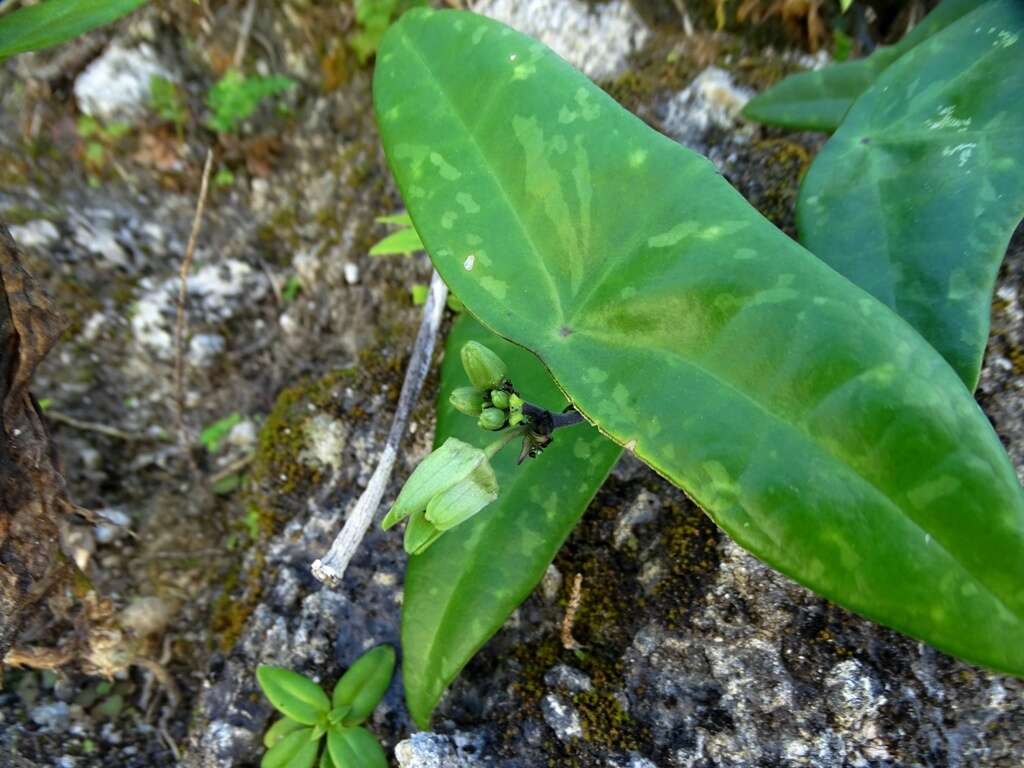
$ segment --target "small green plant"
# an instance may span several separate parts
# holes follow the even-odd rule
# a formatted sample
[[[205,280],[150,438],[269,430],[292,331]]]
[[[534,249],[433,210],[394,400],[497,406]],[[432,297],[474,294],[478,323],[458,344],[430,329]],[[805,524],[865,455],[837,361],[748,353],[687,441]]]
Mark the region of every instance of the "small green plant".
[[[293,80],[283,75],[247,77],[238,70],[232,69],[226,72],[211,89],[207,96],[207,105],[211,112],[206,124],[219,133],[234,133],[238,128],[240,123],[249,118],[264,100],[287,91],[297,83]]]
[[[390,646],[382,645],[374,648],[357,659],[336,684],[330,699],[319,685],[304,676],[284,668],[262,665],[257,670],[258,683],[270,702],[284,716],[269,727],[263,738],[267,750],[261,762],[261,768],[310,768],[319,761],[320,768],[387,768],[387,759],[383,750],[373,735],[361,726],[369,717],[389,687],[395,665],[395,652]],[[321,748],[326,737],[326,749]]]
[[[385,521],[406,517],[409,558],[403,605],[403,675],[410,712],[423,728],[445,687],[538,580],[621,450],[628,450],[686,493],[742,547],[826,598],[975,663],[1024,676],[1024,492],[1000,440],[973,399],[995,271],[1024,204],[1024,130],[1024,7],[1017,0],[947,1],[902,43],[863,62],[848,62],[803,83],[836,85],[793,109],[814,123],[841,125],[805,177],[797,213],[805,249],[764,219],[702,158],[654,132],[540,44],[486,18],[453,11],[414,11],[400,19],[382,41],[373,90],[383,145],[420,239],[439,273],[480,323],[463,316],[452,327],[442,368],[435,450],[412,475]],[[483,443],[538,428],[525,401],[540,402],[552,416],[564,405],[588,422],[551,441],[536,459],[517,469],[516,456]],[[498,384],[457,368],[458,352],[474,339],[509,363]],[[485,120],[472,120],[482,91],[489,93]],[[524,419],[513,425],[514,393]]]
[[[188,118],[188,111],[180,89],[173,81],[158,75],[152,75],[150,81],[150,103],[154,113],[162,120],[173,125],[179,138],[183,137],[185,124]]]
[[[109,150],[115,147],[131,130],[130,124],[124,122],[116,121],[105,124],[92,117],[83,115],[77,121],[76,128],[79,138],[83,141],[84,145],[82,156],[90,185],[98,186],[100,176],[106,168],[109,157]]]
[[[301,291],[301,282],[298,276],[293,274],[286,281],[282,290],[281,295],[282,299],[285,303],[289,303],[293,302]]]
[[[426,0],[355,0],[354,7],[358,30],[349,36],[349,44],[361,63],[368,61],[376,52],[382,37],[394,19],[410,8],[426,5]]]
[[[200,433],[199,437],[200,441],[209,453],[213,454],[219,452],[223,441],[227,438],[233,427],[242,421],[242,416],[238,412],[234,412],[220,419],[204,428]]]

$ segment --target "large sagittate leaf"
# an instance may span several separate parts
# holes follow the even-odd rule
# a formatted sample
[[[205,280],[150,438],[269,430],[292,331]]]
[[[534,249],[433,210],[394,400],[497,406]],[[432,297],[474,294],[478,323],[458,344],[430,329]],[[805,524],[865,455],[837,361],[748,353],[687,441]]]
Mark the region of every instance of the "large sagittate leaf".
[[[519,445],[512,444],[491,460],[500,486],[500,498],[470,520],[445,533],[426,552],[410,558],[406,573],[402,623],[403,677],[409,711],[420,726],[427,729],[431,712],[448,684],[533,589],[622,451],[590,426],[582,425],[555,432],[555,441],[539,457],[516,467]],[[469,383],[460,361],[459,349],[468,341],[477,341],[496,351],[508,365],[513,382],[530,401],[560,411],[566,401],[534,355],[491,334],[472,318],[462,314],[455,322],[447,340],[438,405],[437,444],[452,436],[481,447],[495,438],[476,426],[476,419],[460,414],[447,402],[452,389]]]
[[[812,165],[802,186],[796,214],[802,242],[814,253],[909,321],[949,362],[971,390],[976,385],[987,340],[993,284],[1012,233],[1024,214],[1024,4],[1017,0],[991,0],[913,49],[887,70],[859,101]]]
[[[917,45],[975,8],[986,0],[946,0],[896,44],[878,49],[866,58],[832,65],[822,70],[793,74],[749,101],[742,112],[750,120],[797,129],[835,131],[853,103],[875,80],[890,65]]]
[[[828,598],[958,655],[1005,671],[1024,672],[1024,500],[1015,472],[990,424],[950,366],[907,322],[768,223],[700,157],[646,127],[544,46],[495,22],[471,14],[445,11],[409,13],[385,37],[375,78],[375,99],[384,145],[413,220],[438,269],[469,310],[498,334],[535,351],[574,404],[606,433],[688,492],[741,546]]]
[[[0,61],[16,54],[51,47],[115,20],[143,4],[146,0],[46,0],[35,5],[26,6],[0,17]]]

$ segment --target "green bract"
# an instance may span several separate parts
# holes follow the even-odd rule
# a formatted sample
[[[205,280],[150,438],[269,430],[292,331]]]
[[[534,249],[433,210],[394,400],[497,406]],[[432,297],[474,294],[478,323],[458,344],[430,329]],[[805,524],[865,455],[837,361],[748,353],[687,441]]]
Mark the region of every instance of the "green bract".
[[[145,0],[46,0],[35,5],[25,6],[0,17],[0,62],[13,55],[30,51],[44,49],[64,42],[117,19],[142,5]]]
[[[896,45],[880,48],[867,58],[833,65],[823,70],[801,73],[791,76],[749,101],[742,112],[744,116],[752,120],[798,129],[835,131],[856,99],[865,92],[886,68],[917,45],[975,8],[986,0],[946,0],[912,30]]]
[[[497,497],[498,485],[486,453],[482,450],[455,438],[450,438],[420,463],[406,482],[394,504],[381,523],[386,530],[409,516],[410,521],[406,530],[405,549],[411,553],[422,552],[445,531],[469,518]]]
[[[428,729],[430,714],[448,684],[534,588],[622,451],[591,427],[582,425],[555,433],[554,441],[538,458],[517,466],[517,451],[507,447],[491,459],[501,491],[498,499],[469,521],[448,533],[425,552],[409,559],[405,581],[402,617],[403,678],[408,708],[418,726]],[[438,402],[436,443],[453,437],[483,443],[493,437],[480,431],[475,422],[456,411],[444,395],[467,381],[457,353],[469,339],[488,345],[509,363],[516,384],[538,405],[560,412],[566,401],[538,359],[527,351],[489,333],[474,319],[464,315],[455,320],[447,339]]]
[[[470,311],[499,334],[536,352],[577,408],[605,433],[687,491],[741,546],[830,599],[972,661],[1024,675],[1024,500],[1014,470],[986,418],[945,360],[904,320],[781,233],[748,205],[705,160],[651,130],[542,45],[492,21],[466,13],[418,11],[404,16],[384,37],[375,78],[375,101],[385,148],[414,222],[437,268]]]
[[[909,321],[949,362],[971,390],[976,385],[988,336],[992,288],[1009,240],[1024,213],[1024,5],[1018,0],[991,0],[913,48],[887,69],[860,99],[812,165],[802,185],[797,211],[801,240],[814,253]]]

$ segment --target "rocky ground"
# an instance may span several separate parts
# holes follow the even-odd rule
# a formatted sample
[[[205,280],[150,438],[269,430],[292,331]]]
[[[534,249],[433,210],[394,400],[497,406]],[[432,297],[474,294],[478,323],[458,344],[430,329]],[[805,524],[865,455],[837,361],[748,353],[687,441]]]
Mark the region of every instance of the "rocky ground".
[[[397,640],[404,556],[399,537],[373,531],[337,591],[324,589],[308,573],[367,480],[386,433],[419,314],[408,289],[430,275],[425,258],[371,259],[367,247],[386,232],[373,218],[400,206],[377,143],[370,102],[370,74],[343,42],[355,23],[348,4],[307,0],[260,4],[243,58],[245,71],[288,75],[297,85],[234,131],[217,135],[205,126],[205,92],[232,61],[239,39],[241,4],[168,0],[55,53],[17,58],[0,68],[0,215],[26,254],[27,264],[69,319],[69,329],[33,386],[48,412],[75,502],[98,512],[100,525],[69,524],[65,548],[135,630],[142,656],[167,668],[173,688],[140,663],[108,680],[83,674],[74,664],[54,672],[7,670],[0,698],[0,766],[254,766],[271,711],[252,675],[258,663],[280,664],[331,682],[368,646]],[[837,608],[766,568],[734,546],[677,490],[634,461],[623,459],[536,591],[470,665],[440,704],[432,732],[416,733],[403,707],[398,676],[370,724],[402,768],[513,766],[1018,766],[1024,763],[1024,684],[962,663]],[[791,233],[796,184],[824,137],[765,130],[735,117],[748,95],[792,69],[821,63],[773,23],[712,34],[713,4],[693,3],[690,32],[672,3],[482,0],[475,7],[542,39],[656,128],[707,155],[763,213]],[[1024,238],[1018,233],[1001,274],[993,311],[993,334],[978,395],[1021,472],[1024,468]],[[208,145],[216,149],[215,176],[191,275],[184,420],[192,450],[180,449],[173,383],[177,279]],[[430,445],[435,381],[430,380],[397,475],[403,478]],[[178,84],[187,111],[180,124],[154,113],[145,93],[154,72]],[[583,574],[582,601],[573,632],[583,652],[564,651],[558,636],[573,575]],[[53,641],[39,625],[25,642]],[[102,130],[83,129],[84,114],[92,114]],[[208,427],[227,424],[215,441]]]

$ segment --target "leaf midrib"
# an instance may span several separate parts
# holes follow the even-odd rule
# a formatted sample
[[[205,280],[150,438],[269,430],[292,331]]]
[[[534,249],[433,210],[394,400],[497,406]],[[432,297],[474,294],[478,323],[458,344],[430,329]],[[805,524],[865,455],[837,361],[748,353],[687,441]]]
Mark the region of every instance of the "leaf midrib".
[[[448,105],[450,113],[456,117],[475,152],[479,158],[483,167],[487,169],[502,197],[506,207],[510,212],[521,234],[531,249],[536,260],[542,264],[541,252],[538,248],[529,229],[524,223],[516,206],[512,204],[509,194],[502,179],[491,165],[487,156],[465,117],[447,93],[431,67],[430,62],[411,41],[404,29],[399,29],[404,43],[419,61],[424,71],[429,74],[428,80],[444,102]],[[553,306],[557,312],[560,325],[565,316],[560,295],[550,273],[546,270],[541,270],[547,283],[553,299]]]

